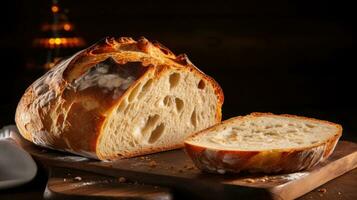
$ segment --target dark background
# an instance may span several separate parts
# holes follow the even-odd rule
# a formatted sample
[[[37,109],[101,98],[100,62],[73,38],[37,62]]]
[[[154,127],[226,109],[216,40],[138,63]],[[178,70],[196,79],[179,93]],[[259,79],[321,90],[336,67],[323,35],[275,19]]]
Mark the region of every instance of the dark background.
[[[345,139],[357,141],[356,74],[356,47],[354,19],[355,6],[342,1],[335,2],[319,1],[238,1],[163,1],[79,0],[59,0],[60,6],[69,10],[68,16],[76,26],[79,34],[84,37],[89,45],[106,36],[128,36],[135,37],[144,36],[151,40],[158,40],[176,53],[187,53],[193,63],[220,83],[225,93],[223,112],[224,119],[234,116],[247,114],[254,111],[294,114],[334,121],[343,124]],[[25,69],[26,64],[32,55],[31,42],[38,32],[40,24],[50,18],[50,0],[24,1],[2,1],[0,16],[1,24],[0,47],[1,74],[0,87],[1,94],[0,107],[0,126],[13,123],[14,114],[17,103],[27,86],[43,72]]]

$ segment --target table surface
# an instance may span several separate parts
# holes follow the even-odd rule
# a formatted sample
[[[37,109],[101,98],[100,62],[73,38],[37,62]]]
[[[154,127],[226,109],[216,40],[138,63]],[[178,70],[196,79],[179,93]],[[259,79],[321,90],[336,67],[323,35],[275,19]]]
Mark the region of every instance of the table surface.
[[[357,200],[357,168],[351,171],[327,183],[299,198],[301,200],[327,199],[330,200],[344,199],[349,200]],[[45,189],[47,180],[47,172],[41,168],[34,180],[29,183],[19,187],[6,190],[0,191],[0,199],[2,200],[9,199],[13,200],[43,199],[43,193]]]

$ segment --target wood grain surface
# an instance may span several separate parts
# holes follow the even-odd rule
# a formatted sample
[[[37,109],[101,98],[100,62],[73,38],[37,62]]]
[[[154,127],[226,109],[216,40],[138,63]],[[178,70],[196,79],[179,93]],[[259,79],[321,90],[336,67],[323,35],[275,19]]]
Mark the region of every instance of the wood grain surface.
[[[50,168],[49,177],[44,195],[45,199],[96,199],[123,199],[158,200],[171,200],[172,196],[169,189],[161,187],[148,185],[130,181],[123,177],[115,178],[117,177],[105,176],[72,169],[56,168]]]

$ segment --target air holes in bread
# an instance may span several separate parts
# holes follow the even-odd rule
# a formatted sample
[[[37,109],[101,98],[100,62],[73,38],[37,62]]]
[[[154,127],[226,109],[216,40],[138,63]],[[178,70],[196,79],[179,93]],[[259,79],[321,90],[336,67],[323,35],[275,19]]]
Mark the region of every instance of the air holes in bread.
[[[182,100],[179,98],[175,98],[175,102],[177,111],[180,112],[181,112],[184,106],[184,104],[183,100]]]
[[[150,89],[153,83],[153,79],[149,79],[143,86],[143,90],[142,88],[143,91]]]
[[[238,139],[237,135],[238,134],[235,133],[231,134],[228,138],[228,140],[233,141],[237,141]]]
[[[163,100],[164,105],[168,107],[171,106],[172,102],[172,100],[171,96],[165,96],[165,98]]]
[[[163,133],[165,128],[165,125],[162,123],[161,122],[158,126],[158,123],[160,119],[160,115],[156,114],[155,115],[149,116],[146,121],[145,125],[142,127],[141,132],[142,130],[142,135],[146,138],[148,138],[148,142],[151,143],[153,143],[157,141]]]
[[[151,133],[150,137],[148,141],[149,143],[153,143],[157,141],[163,133],[165,128],[165,125],[162,123],[156,127]]]
[[[244,131],[245,129],[238,127],[233,127],[232,130],[235,131]]]
[[[274,127],[271,125],[267,125],[269,126],[265,126],[265,129],[270,129]]]
[[[134,147],[136,146],[134,145],[136,145],[134,141],[129,141],[128,145],[129,143],[129,146]]]
[[[155,126],[158,121],[160,117],[160,116],[156,114],[152,116],[149,116],[147,120],[145,125],[142,130],[143,130],[144,133],[151,129],[151,128]]]
[[[178,73],[172,73],[169,78],[170,88],[171,89],[177,86],[180,80],[180,74]]]
[[[200,89],[204,89],[205,87],[205,82],[202,80],[200,80],[197,87]]]
[[[128,98],[128,101],[131,102],[136,98],[138,94],[141,90],[140,84],[136,86],[131,92]]]
[[[197,121],[196,110],[194,109],[191,115],[191,123],[195,128],[197,125]]]
[[[124,112],[124,114],[126,114],[130,111],[133,106],[133,104],[129,104],[125,107]]]
[[[169,96],[165,96],[165,98],[163,100],[163,104],[168,107],[170,107],[174,105],[175,105],[177,112],[181,112],[183,109],[184,105],[184,101],[181,99],[177,97]]]
[[[127,106],[128,104],[126,99],[123,99],[119,106],[117,110],[117,113],[124,111],[124,110]]]
[[[264,135],[267,136],[278,136],[279,134],[275,132],[265,132]]]
[[[315,126],[311,124],[304,124],[309,128],[315,128]]]
[[[153,84],[153,79],[149,79],[143,86],[139,95],[138,96],[139,99],[146,94],[145,92],[151,89],[151,88]]]

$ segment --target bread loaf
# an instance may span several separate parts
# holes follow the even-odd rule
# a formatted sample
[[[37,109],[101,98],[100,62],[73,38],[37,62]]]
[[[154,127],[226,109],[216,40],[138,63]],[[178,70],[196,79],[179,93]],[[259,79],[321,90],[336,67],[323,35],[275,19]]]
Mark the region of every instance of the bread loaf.
[[[270,173],[289,173],[307,169],[326,159],[332,153],[337,142],[342,133],[342,128],[340,125],[325,121],[290,115],[275,115],[268,113],[253,113],[247,116],[232,118],[212,127],[197,133],[186,140],[185,145],[186,150],[197,166],[202,170],[215,173],[222,173],[229,172],[236,173],[242,171]]]
[[[182,147],[184,139],[192,133],[215,124],[221,120],[221,108],[223,101],[223,93],[218,84],[211,78],[196,68],[188,59],[186,55],[176,56],[165,47],[156,42],[149,42],[146,38],[141,38],[137,41],[130,38],[107,38],[61,62],[31,85],[26,91],[18,105],[16,113],[16,123],[23,137],[38,145],[103,160],[129,157]]]

